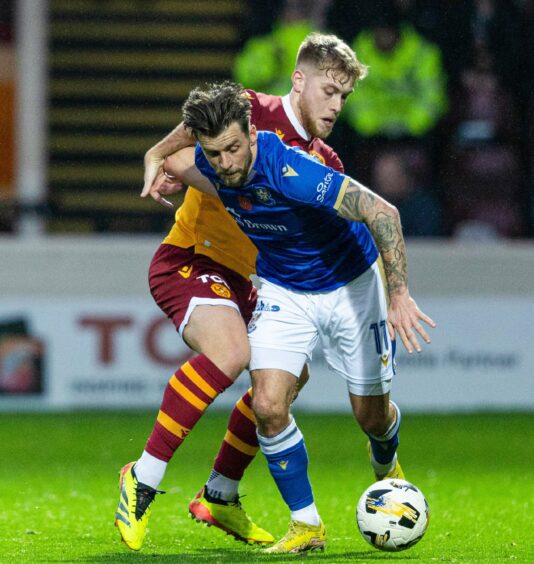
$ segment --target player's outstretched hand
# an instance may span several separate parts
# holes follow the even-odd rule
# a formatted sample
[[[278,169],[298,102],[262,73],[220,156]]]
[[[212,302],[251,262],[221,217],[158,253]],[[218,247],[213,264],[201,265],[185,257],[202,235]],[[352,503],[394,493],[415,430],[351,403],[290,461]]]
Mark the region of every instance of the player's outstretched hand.
[[[152,148],[144,155],[144,185],[141,193],[141,197],[145,197],[149,195],[151,189],[157,178],[163,171],[163,167],[165,160],[164,156],[162,156]]]
[[[173,204],[164,197],[181,191],[184,187],[184,185],[174,177],[168,174],[161,168],[154,181],[146,192],[144,188],[141,197],[145,197],[149,195],[157,202],[169,208],[173,208]]]
[[[437,325],[433,320],[420,310],[415,302],[410,296],[407,290],[405,292],[396,294],[391,297],[388,315],[388,326],[390,338],[395,340],[395,334],[399,335],[408,353],[412,353],[414,349],[418,352],[421,352],[421,347],[417,337],[418,333],[426,343],[430,344],[431,340],[421,322],[421,320],[433,328]]]

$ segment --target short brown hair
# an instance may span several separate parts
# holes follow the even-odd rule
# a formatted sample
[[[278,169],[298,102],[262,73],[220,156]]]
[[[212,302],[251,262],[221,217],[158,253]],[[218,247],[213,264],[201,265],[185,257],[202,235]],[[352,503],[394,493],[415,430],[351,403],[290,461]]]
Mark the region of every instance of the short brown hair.
[[[207,89],[196,88],[192,90],[182,107],[182,114],[184,126],[190,129],[197,139],[199,134],[209,137],[216,137],[232,123],[237,122],[245,133],[249,134],[249,123],[251,108],[249,100],[243,93],[243,86],[229,81],[207,85]]]
[[[301,64],[309,63],[321,70],[330,71],[335,74],[343,74],[350,80],[356,82],[366,77],[368,72],[368,67],[362,63],[357,59],[356,54],[345,42],[338,37],[332,34],[325,34],[317,32],[313,32],[306,37],[301,44],[297,53],[296,68]]]

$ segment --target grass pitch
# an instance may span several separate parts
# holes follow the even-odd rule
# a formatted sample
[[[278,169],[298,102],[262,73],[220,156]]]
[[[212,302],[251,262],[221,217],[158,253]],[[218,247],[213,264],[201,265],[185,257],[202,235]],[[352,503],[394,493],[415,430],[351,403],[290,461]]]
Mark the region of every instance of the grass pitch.
[[[401,434],[400,458],[408,479],[420,487],[429,501],[431,516],[428,532],[418,545],[401,553],[383,553],[373,549],[360,537],[355,524],[355,507],[360,494],[372,479],[365,449],[365,439],[349,415],[296,415],[297,422],[305,435],[311,460],[310,473],[317,503],[329,535],[327,552],[293,557],[263,555],[260,550],[238,543],[217,529],[204,527],[188,519],[187,504],[208,476],[214,456],[225,430],[227,414],[208,412],[174,458],[162,486],[169,493],[158,497],[154,505],[147,539],[141,552],[133,553],[121,544],[113,523],[118,496],[118,471],[123,464],[139,456],[153,423],[155,413],[78,413],[64,414],[0,414],[0,562],[84,562],[88,563],[199,562],[368,562],[534,562],[534,414],[512,414],[404,416]],[[288,515],[260,454],[251,466],[242,484],[243,504],[255,521],[278,537],[287,531]]]

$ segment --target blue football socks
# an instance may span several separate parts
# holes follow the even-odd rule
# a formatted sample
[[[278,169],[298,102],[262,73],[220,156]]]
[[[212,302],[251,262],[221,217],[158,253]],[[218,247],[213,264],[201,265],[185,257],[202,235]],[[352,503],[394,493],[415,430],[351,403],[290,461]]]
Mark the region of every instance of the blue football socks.
[[[401,420],[401,414],[399,408],[394,402],[390,401],[391,405],[395,408],[396,414],[396,418],[384,435],[380,436],[375,436],[371,434],[368,434],[370,441],[373,457],[373,462],[378,463],[379,467],[375,468],[377,470],[388,470],[392,465],[394,461],[399,442],[399,431]]]
[[[285,502],[293,512],[304,508],[314,503],[311,485],[308,475],[308,456],[303,436],[292,417],[289,425],[280,433],[273,437],[264,437],[258,433],[258,439],[260,447],[268,462],[269,469]]]

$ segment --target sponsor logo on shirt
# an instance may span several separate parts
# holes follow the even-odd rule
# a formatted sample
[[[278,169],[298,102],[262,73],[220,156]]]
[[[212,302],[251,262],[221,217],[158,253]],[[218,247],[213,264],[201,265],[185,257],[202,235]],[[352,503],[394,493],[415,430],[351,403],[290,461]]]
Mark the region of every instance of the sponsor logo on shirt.
[[[262,223],[258,223],[242,217],[238,211],[230,207],[226,207],[227,210],[239,226],[244,229],[254,229],[266,231],[277,232],[287,232],[288,230],[285,225]]]
[[[275,304],[271,304],[262,300],[260,300],[257,304],[255,310],[256,312],[263,311],[267,311],[276,312],[280,311],[280,306]]]
[[[249,334],[256,330],[257,326],[257,323],[263,312],[279,312],[281,308],[278,304],[273,304],[259,300],[257,303],[254,311],[248,325],[248,332]]]
[[[334,175],[333,172],[328,172],[324,178],[323,181],[318,184],[316,189],[317,193],[316,200],[321,203],[323,202],[328,191],[331,185],[332,180]]]
[[[292,177],[299,176],[299,175],[291,166],[287,165],[285,165],[282,169],[283,177]]]
[[[285,136],[285,132],[284,134],[280,129],[276,128],[275,127],[275,132],[278,137],[279,137],[282,141]]]
[[[218,285],[223,286],[227,288],[228,288],[228,285],[226,281],[221,277],[217,275],[211,274],[204,274],[196,277],[197,280],[201,280],[204,284],[212,282],[216,282],[211,286]]]

